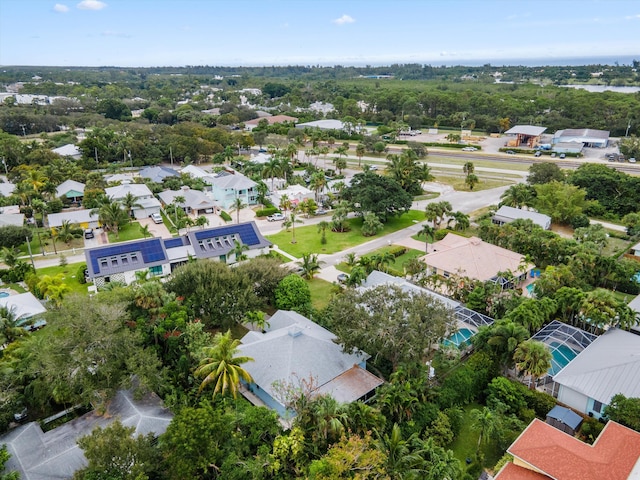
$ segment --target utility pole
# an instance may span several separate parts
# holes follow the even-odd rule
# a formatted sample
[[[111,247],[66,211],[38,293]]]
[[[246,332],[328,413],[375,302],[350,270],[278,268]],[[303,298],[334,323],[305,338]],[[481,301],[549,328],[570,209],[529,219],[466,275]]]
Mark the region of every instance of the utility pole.
[[[96,160],[97,165],[99,165],[97,149],[97,147],[94,147],[95,160]]]
[[[629,118],[628,124],[625,135],[625,137],[628,137],[628,135],[631,125],[630,120]]]
[[[173,160],[172,151],[172,147],[170,147],[170,156],[171,166],[173,166]]]

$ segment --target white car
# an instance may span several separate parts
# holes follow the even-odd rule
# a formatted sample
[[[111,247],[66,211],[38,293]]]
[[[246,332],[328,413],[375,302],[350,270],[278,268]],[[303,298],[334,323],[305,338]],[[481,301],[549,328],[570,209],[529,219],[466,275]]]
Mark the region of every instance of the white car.
[[[462,148],[462,151],[465,151],[472,152],[477,150],[477,148],[473,147],[466,147]]]
[[[158,213],[154,213],[150,215],[150,217],[154,223],[159,224],[163,223],[163,221],[162,216]]]
[[[283,221],[285,218],[283,214],[281,213],[275,213],[266,217],[269,222],[279,221]]]

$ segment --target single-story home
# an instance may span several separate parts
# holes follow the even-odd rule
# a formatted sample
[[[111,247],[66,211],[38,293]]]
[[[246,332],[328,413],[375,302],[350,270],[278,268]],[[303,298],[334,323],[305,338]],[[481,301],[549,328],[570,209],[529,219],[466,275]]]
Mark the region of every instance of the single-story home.
[[[501,206],[492,217],[492,223],[499,225],[503,225],[514,221],[520,219],[530,220],[534,223],[546,230],[550,229],[551,225],[551,218],[547,215],[528,210],[520,209],[507,206]]]
[[[153,276],[163,277],[168,275],[176,268],[192,258],[201,259],[212,259],[223,262],[235,262],[236,258],[233,252],[236,241],[249,247],[243,254],[250,258],[268,253],[271,243],[262,236],[254,222],[243,223],[193,231],[179,237],[170,239],[150,238],[86,249],[85,254],[89,279],[99,288],[110,282],[118,282],[130,284],[136,281],[136,272],[147,271]]]
[[[549,480],[553,479],[570,480],[627,480],[637,478],[640,474],[640,433],[612,421],[608,422],[593,444],[588,444],[538,419],[534,419],[506,451],[514,457],[496,475],[495,480]]]
[[[274,205],[278,206],[283,197],[285,196],[295,205],[302,201],[306,199],[315,199],[315,193],[308,188],[301,185],[290,185],[284,189],[273,191],[272,200]],[[271,182],[266,182],[269,184]]]
[[[49,227],[53,229],[62,226],[63,222],[68,222],[71,224],[77,224],[79,227],[84,229],[89,228],[98,228],[100,225],[98,213],[92,213],[92,210],[84,209],[79,210],[71,210],[53,214],[48,214],[47,219]]]
[[[541,135],[546,131],[546,128],[532,125],[517,125],[504,132],[506,136],[515,137],[513,141],[509,142],[508,146],[518,147],[521,146],[532,148],[539,143]]]
[[[636,256],[636,257],[640,257],[640,242],[631,247],[630,250],[630,254]]]
[[[617,328],[611,328],[588,346],[572,361],[553,377],[555,384],[554,389],[557,393],[558,401],[579,412],[598,418],[602,416],[604,408],[615,394],[622,394],[628,397],[640,397],[640,336]]]
[[[449,233],[441,240],[433,244],[430,248],[430,252],[420,259],[427,265],[429,274],[437,274],[447,278],[453,275],[465,276],[482,282],[490,280],[498,284],[503,288],[513,288],[521,286],[527,280],[528,272],[534,268],[533,264],[524,262],[524,256],[515,252],[487,243],[476,237],[468,238]],[[500,274],[507,271],[514,275],[513,283]]]
[[[139,175],[141,178],[148,179],[156,183],[161,183],[166,178],[175,177],[179,177],[180,175],[177,171],[173,169],[168,167],[156,166],[149,166],[144,168],[139,171]]]
[[[297,122],[298,120],[297,118],[285,115],[274,115],[270,116],[261,117],[244,122],[246,130],[250,131],[259,125],[260,120],[265,120],[270,125],[288,122],[293,123]]]
[[[154,213],[160,213],[161,206],[160,201],[155,198],[147,185],[131,183],[126,182],[114,187],[109,187],[105,189],[106,194],[111,200],[122,201],[130,192],[136,199],[136,201],[139,205],[133,208],[133,214],[136,219],[146,218],[150,216]]]
[[[366,361],[370,356],[362,352],[346,353],[337,342],[334,334],[296,312],[279,310],[269,320],[264,333],[252,331],[245,335],[239,348],[242,355],[254,359],[243,365],[254,381],[245,386],[250,393],[244,395],[251,400],[253,396],[283,417],[292,413],[286,409],[285,400],[278,394],[282,387],[306,388],[311,395],[329,394],[342,403],[347,403],[362,399],[367,399],[383,381],[366,370]]]
[[[81,202],[84,196],[85,184],[83,183],[72,180],[67,180],[56,188],[56,197],[64,197],[75,203]]]
[[[320,120],[302,123],[297,124],[295,128],[302,129],[309,128],[309,129],[332,130],[337,130],[339,131],[344,129],[345,125],[342,121],[334,119],[326,119],[324,120]]]
[[[28,480],[61,479],[72,478],[76,471],[86,466],[87,462],[82,450],[77,443],[79,439],[90,434],[97,427],[105,428],[118,418],[125,427],[136,427],[133,436],[153,434],[159,436],[165,432],[173,417],[171,411],[163,407],[160,397],[151,392],[141,398],[134,394],[134,389],[118,391],[115,396],[108,404],[105,412],[101,414],[95,411],[90,412],[44,433],[39,422],[31,422],[13,429],[0,437],[0,445],[6,444],[10,457],[5,466],[7,471],[18,471],[21,479]]]
[[[174,199],[177,197],[184,197],[184,201],[177,204],[188,214],[192,213],[199,215],[214,212],[216,206],[214,201],[202,191],[190,189],[188,186],[184,186],[179,190],[166,190],[157,194],[161,202],[166,206],[174,203]]]
[[[5,307],[12,311],[18,321],[19,325],[24,325],[28,329],[35,329],[40,327],[46,325],[46,321],[37,318],[42,314],[46,313],[46,309],[38,299],[30,292],[12,295],[4,297],[0,297],[0,306]]]
[[[604,148],[608,146],[610,131],[591,129],[571,129],[559,130],[553,135],[552,144],[567,143],[579,143],[585,147]]]
[[[68,144],[51,150],[55,153],[63,157],[69,157],[73,159],[81,159],[82,153],[76,145],[72,144]]]

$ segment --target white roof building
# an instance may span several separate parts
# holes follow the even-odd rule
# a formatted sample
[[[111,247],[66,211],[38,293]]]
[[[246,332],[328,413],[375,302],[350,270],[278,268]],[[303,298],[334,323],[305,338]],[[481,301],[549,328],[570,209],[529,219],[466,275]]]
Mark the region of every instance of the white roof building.
[[[500,225],[512,222],[519,219],[531,220],[534,223],[547,230],[551,227],[551,218],[546,215],[528,210],[519,209],[507,206],[503,206],[493,215],[492,219],[493,223]]]
[[[24,220],[25,216],[21,213],[16,214],[12,213],[0,213],[0,227],[12,225],[13,226],[21,226],[24,224]],[[1,212],[1,207],[0,210]]]
[[[585,414],[599,418],[603,411],[604,406],[608,405],[614,395],[619,394],[635,398],[640,397],[640,336],[617,328],[612,328],[595,340],[572,361],[556,375],[552,379],[559,385],[558,400],[562,403]]]
[[[17,320],[27,320],[35,316],[46,312],[47,310],[37,298],[30,292],[20,294],[12,295],[5,297],[0,297],[0,306],[5,307],[12,310]]]
[[[342,121],[333,119],[326,119],[324,120],[320,120],[309,122],[296,124],[296,128],[302,129],[307,128],[317,128],[323,130],[344,130],[344,124]]]
[[[6,182],[2,182],[4,183],[0,183],[0,196],[3,197],[8,197],[12,194],[16,187],[16,185],[12,183]]]
[[[68,144],[51,150],[53,152],[64,157],[70,157],[75,159],[79,159],[82,155],[82,153],[76,145],[72,144]]]

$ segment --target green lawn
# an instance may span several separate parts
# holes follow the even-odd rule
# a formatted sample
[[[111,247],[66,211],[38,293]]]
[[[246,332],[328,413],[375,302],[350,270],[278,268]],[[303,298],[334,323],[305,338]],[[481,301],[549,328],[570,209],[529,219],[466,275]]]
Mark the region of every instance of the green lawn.
[[[628,250],[633,242],[610,236],[608,239],[607,245],[602,249],[602,254],[606,256],[616,256],[620,255]]]
[[[303,226],[295,226],[296,244],[291,243],[293,233],[292,229],[282,231],[276,234],[267,236],[267,238],[282,250],[298,258],[304,253],[322,253],[331,254],[369,241],[407,227],[424,220],[424,211],[412,210],[399,217],[394,217],[388,220],[383,229],[376,237],[363,237],[361,233],[362,218],[350,219],[351,231],[343,233],[338,233],[327,230],[326,235],[327,242],[324,246],[320,242],[320,236],[317,225]]]
[[[29,243],[31,248],[31,252],[34,256],[43,254],[42,253],[43,248],[46,253],[54,253],[57,251],[71,250],[75,248],[84,248],[84,239],[81,237],[72,239],[68,244],[58,240],[54,243],[51,238],[46,238],[46,234],[50,231],[48,228],[39,228],[33,230],[32,239]],[[29,255],[29,248],[25,242],[17,248],[23,257]],[[38,231],[40,235],[38,236]]]
[[[309,285],[313,307],[319,310],[325,308],[329,303],[333,295],[338,287],[332,283],[326,281],[315,277],[314,279],[307,281]]]
[[[109,243],[115,243],[144,238],[143,234],[140,231],[140,223],[136,222],[131,222],[120,229],[118,239],[111,231],[108,234]]]
[[[471,410],[484,408],[480,404],[474,403],[463,407],[464,415],[461,430],[452,443],[446,447],[453,451],[455,457],[460,461],[463,466],[466,465],[466,459],[469,458],[473,459],[476,451],[477,444],[479,433],[471,428],[472,422],[470,416]],[[504,452],[497,447],[495,443],[490,440],[481,446],[481,451],[484,456],[484,465],[488,468],[492,468],[502,456]]]
[[[403,272],[405,264],[409,261],[414,258],[420,257],[424,255],[424,251],[412,249],[408,249],[406,253],[395,258],[395,261],[389,265],[389,269],[401,272]],[[389,246],[378,249],[367,254],[368,255],[372,255],[384,253],[393,249],[396,245]],[[336,265],[336,269],[346,273],[350,273],[351,269],[346,263],[342,262]]]
[[[476,175],[478,176],[480,181],[475,185],[473,191],[480,191],[510,185],[516,183],[515,179],[510,179],[505,175],[503,179],[489,178],[482,177],[476,170]],[[436,173],[434,176],[436,181],[442,183],[452,186],[457,191],[469,191],[468,186],[464,183],[465,178],[463,175],[457,176],[444,175]]]
[[[46,267],[42,268],[37,268],[36,273],[40,278],[46,275],[54,276],[61,273],[63,274],[63,281],[70,287],[71,291],[70,293],[78,293],[86,295],[88,294],[88,289],[87,291],[88,284],[80,284],[77,278],[78,271],[82,263],[72,263],[74,264],[69,264],[63,267],[59,266]]]

